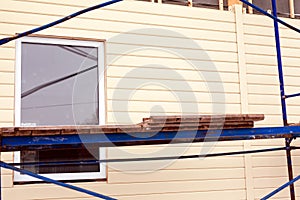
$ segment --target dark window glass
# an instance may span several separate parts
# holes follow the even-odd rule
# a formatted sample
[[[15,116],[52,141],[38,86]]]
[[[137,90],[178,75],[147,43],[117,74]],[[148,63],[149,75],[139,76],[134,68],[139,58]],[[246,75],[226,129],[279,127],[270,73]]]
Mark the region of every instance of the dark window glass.
[[[193,6],[196,7],[203,7],[210,8],[219,9],[219,0],[193,0]]]
[[[277,0],[277,11],[279,16],[288,17],[290,16],[290,12],[289,1],[287,0]]]
[[[162,0],[162,3],[171,4],[177,5],[181,5],[188,6],[188,1],[186,0]]]
[[[93,157],[88,150],[84,149],[66,149],[60,150],[62,149],[56,150],[35,150],[33,151],[29,150],[25,151],[21,151],[21,162],[25,163],[32,162],[55,162],[78,161],[82,161],[95,160],[94,155]],[[91,172],[99,172],[100,170],[99,164],[87,165],[74,164],[66,166],[62,165],[40,166],[31,166],[33,165],[23,166],[22,168],[30,171],[35,173],[42,174],[65,173]]]
[[[300,18],[300,1],[299,0],[295,0],[294,2],[295,12],[295,16],[298,18]]]
[[[287,0],[277,0],[277,4],[276,2],[277,8],[277,12],[278,16],[288,17],[290,16],[289,9],[289,1]],[[266,11],[269,10],[273,11],[272,10],[272,4],[271,0],[253,0],[253,4],[257,5],[258,6],[264,10]],[[253,8],[253,12],[256,14],[262,14],[254,9]]]
[[[96,47],[69,46],[48,44],[28,43],[22,42],[22,48],[21,71],[21,125],[74,125],[99,124],[98,113],[98,66],[97,57],[98,51]]]
[[[266,11],[268,10],[272,10],[271,1],[269,0],[252,0],[252,3]],[[261,13],[257,11],[254,9],[253,8],[253,13],[257,14],[261,14]]]

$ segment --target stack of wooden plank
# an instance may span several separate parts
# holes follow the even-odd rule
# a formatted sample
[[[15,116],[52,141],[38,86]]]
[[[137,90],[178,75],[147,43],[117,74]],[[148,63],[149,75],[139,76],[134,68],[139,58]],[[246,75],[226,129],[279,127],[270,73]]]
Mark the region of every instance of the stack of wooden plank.
[[[147,130],[151,130],[155,131],[159,130],[164,131],[189,130],[196,130],[219,129],[231,129],[250,128],[254,128],[254,121],[259,121],[264,119],[264,114],[228,114],[226,115],[194,115],[172,116],[152,116],[149,118],[143,118],[142,126]]]
[[[26,136],[49,135],[56,135],[79,134],[92,134],[103,133],[107,134],[112,133],[133,133],[146,132],[169,131],[194,130],[223,129],[233,129],[250,128],[254,127],[254,122],[259,121],[264,119],[264,115],[260,114],[248,114],[244,115],[240,114],[228,114],[226,115],[191,115],[169,116],[152,116],[148,118],[143,118],[143,122],[138,124],[128,125],[108,125],[96,126],[98,125],[90,126],[64,126],[30,127],[12,127],[0,128],[0,134],[3,136]]]

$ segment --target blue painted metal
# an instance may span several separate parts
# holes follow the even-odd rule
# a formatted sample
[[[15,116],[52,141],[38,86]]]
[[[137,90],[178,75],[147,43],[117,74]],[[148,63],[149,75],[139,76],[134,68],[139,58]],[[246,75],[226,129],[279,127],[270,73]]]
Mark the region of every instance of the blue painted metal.
[[[219,130],[211,130],[208,132],[204,130],[192,131],[168,132],[146,133],[142,132],[129,134],[123,133],[113,133],[105,134],[101,133],[97,134],[67,135],[39,136],[2,136],[2,151],[10,151],[23,149],[54,148],[63,145],[82,146],[82,144],[96,144],[99,146],[123,146],[143,144],[158,144],[171,143],[201,142],[205,139],[209,139],[214,141],[237,140],[265,139],[280,138],[290,138],[300,134],[300,126],[292,126],[288,127],[257,128],[245,129],[224,129],[220,135]]]
[[[260,199],[262,200],[266,200],[270,198],[287,187],[292,184],[293,184],[300,179],[300,175],[298,176],[292,180],[284,184],[278,188],[267,195],[264,197]]]
[[[84,9],[67,16],[55,21],[50,23],[33,29],[16,35],[11,37],[4,38],[0,40],[0,46],[4,44],[19,38],[35,33],[51,27],[59,24],[66,21],[78,16],[85,13],[113,4],[124,0],[112,0]]]
[[[274,148],[270,148],[253,150],[242,151],[228,152],[218,153],[206,154],[202,154],[178,156],[153,157],[137,158],[129,158],[121,159],[123,158],[115,159],[102,159],[98,160],[82,161],[71,161],[49,162],[37,162],[15,163],[8,163],[9,165],[14,166],[51,166],[56,165],[54,166],[63,165],[65,166],[70,165],[90,165],[102,163],[109,163],[124,162],[128,162],[149,161],[165,160],[184,159],[189,159],[207,157],[229,156],[230,155],[250,154],[257,153],[269,152],[286,150],[286,147],[278,147]],[[291,149],[295,149],[292,146]]]
[[[282,105],[282,117],[284,126],[288,126],[287,116],[287,112],[286,108],[284,84],[283,70],[282,61],[281,50],[280,41],[279,28],[278,21],[274,20],[274,30],[276,46],[277,55],[278,73],[280,85],[281,107]],[[291,140],[288,138],[285,139],[285,144],[287,148],[286,151],[286,157],[287,161],[288,171],[289,181],[293,180],[293,173],[292,160],[290,146]],[[276,0],[272,0],[272,13],[275,18],[277,18],[277,9]],[[294,183],[290,184],[290,194],[291,200],[295,200],[295,194]]]
[[[282,117],[284,126],[288,126],[287,119],[286,105],[285,98],[284,81],[283,74],[283,70],[281,54],[280,39],[279,32],[279,28],[278,23],[275,19],[274,21],[274,30],[276,46],[277,56],[278,71],[280,86],[281,103],[282,109]],[[277,18],[277,13],[276,0],[272,0],[272,10],[273,16]]]
[[[4,162],[0,161],[0,166],[4,168],[19,172],[33,177],[44,181],[50,183],[51,183],[64,187],[80,192],[87,194],[91,196],[97,197],[102,199],[111,200],[115,200],[115,198],[112,198],[95,192],[88,190],[75,186],[65,183],[60,182],[43,176],[36,174],[27,170],[21,169],[10,165]]]
[[[295,97],[300,96],[300,93],[294,93],[296,94],[286,95],[285,94],[285,99]]]
[[[285,26],[299,33],[300,33],[300,29],[293,26],[280,19],[276,17],[271,14],[270,14],[266,11],[255,5],[251,3],[247,0],[239,0],[242,2],[256,10],[265,15],[280,23]]]

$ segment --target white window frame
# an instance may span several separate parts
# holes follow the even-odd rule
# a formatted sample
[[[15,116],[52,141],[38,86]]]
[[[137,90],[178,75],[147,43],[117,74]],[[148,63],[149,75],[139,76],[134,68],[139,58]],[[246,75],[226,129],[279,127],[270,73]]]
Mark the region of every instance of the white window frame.
[[[31,37],[24,37],[16,41],[16,58],[15,81],[15,126],[21,126],[21,69],[22,43],[25,42],[44,44],[70,45],[88,47],[94,47],[98,48],[98,66],[99,96],[99,112],[99,125],[105,125],[106,119],[105,94],[105,57],[104,42],[100,42],[77,40],[61,39],[53,38]],[[100,172],[65,173],[49,174],[39,174],[52,179],[61,180],[99,179],[106,179],[106,166],[104,163],[100,163]],[[18,172],[14,172],[14,182],[41,181],[41,180],[35,178],[27,175],[21,174]],[[19,150],[14,153],[14,163],[21,163],[21,155]],[[99,155],[100,159],[106,159],[106,148],[102,147],[99,150]]]

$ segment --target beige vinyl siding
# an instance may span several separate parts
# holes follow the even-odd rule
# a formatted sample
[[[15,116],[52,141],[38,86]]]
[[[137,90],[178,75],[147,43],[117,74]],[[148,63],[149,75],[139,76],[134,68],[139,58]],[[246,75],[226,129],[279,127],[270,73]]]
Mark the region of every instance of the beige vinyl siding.
[[[193,114],[198,113],[211,114],[214,110],[212,105],[224,107],[226,113],[242,113],[242,106],[246,107],[249,113],[263,113],[267,118],[257,126],[277,126],[281,124],[280,104],[272,21],[262,16],[250,15],[241,15],[244,41],[239,41],[245,52],[238,52],[237,43],[236,17],[232,12],[135,1],[125,1],[100,10],[94,11],[38,33],[44,35],[106,39],[106,55],[108,68],[106,74],[107,123],[137,123],[151,114]],[[123,172],[114,166],[108,168],[107,181],[75,183],[73,184],[121,199],[238,199],[256,199],[260,198],[288,180],[284,152],[279,152],[254,155],[245,155],[197,159],[177,160],[158,170],[144,173],[145,166],[156,166],[158,162],[124,163],[120,167],[130,168],[130,173]],[[83,8],[100,3],[95,0],[86,1],[46,0],[6,0],[0,8],[0,23],[1,37],[6,37],[50,22]],[[3,169],[3,199],[16,199],[25,200],[42,199],[49,200],[94,199],[80,193],[48,184],[13,185],[12,172]],[[14,122],[14,89],[15,43],[11,42],[0,48],[0,126],[12,126]],[[300,92],[297,80],[300,74],[298,67],[299,56],[299,35],[282,28],[282,38],[285,79],[287,84],[287,93]],[[255,149],[283,145],[283,140],[249,141],[218,142],[210,153]],[[144,156],[151,152],[163,152],[165,145],[153,145],[155,146],[121,147],[123,151],[131,152],[135,156]],[[185,151],[178,146],[167,147],[186,155],[202,153],[204,143],[190,145]],[[288,100],[290,120],[296,122],[298,119],[300,98]],[[108,158],[125,156],[115,149],[109,149]],[[294,153],[295,175],[299,173],[299,153]],[[1,158],[9,162],[13,160],[13,153],[2,153]],[[137,87],[131,84],[119,84],[123,81],[131,83],[150,83],[157,81],[162,84],[145,84]],[[276,195],[276,199],[288,199],[288,190]],[[241,88],[248,88],[246,94],[247,102],[242,101]],[[146,31],[134,32],[134,30],[152,28],[169,31]],[[198,47],[189,48],[184,45],[192,39]],[[209,88],[208,84],[222,84],[222,87]],[[193,94],[194,99],[184,98],[179,101],[178,96],[184,97]],[[241,67],[246,67],[245,78],[241,73]],[[240,59],[244,59],[247,66],[241,66]],[[130,74],[136,70],[144,71],[144,73]],[[197,106],[195,110],[185,110],[186,106],[193,108]],[[129,49],[139,49],[139,51],[125,52]],[[169,73],[177,73],[179,77],[170,76]],[[297,194],[300,198],[300,190],[297,184]],[[171,52],[181,52],[184,57]],[[122,105],[128,101],[127,107],[113,105]],[[206,80],[204,74],[213,77]],[[163,85],[172,86],[171,90]],[[221,101],[223,94],[226,102]],[[171,31],[180,34],[174,36]],[[127,113],[129,117],[120,117]],[[191,61],[196,66],[193,66],[187,61]],[[216,68],[211,68],[212,62]],[[219,75],[220,79],[216,78],[215,74]],[[162,157],[169,153],[162,153]]]
[[[266,114],[266,120],[260,123],[263,126],[273,126],[278,125],[281,118],[280,98],[278,98],[279,93],[279,86],[276,55],[275,42],[273,27],[273,21],[265,17],[254,15],[245,15],[244,21],[245,43],[245,47],[247,67],[247,75],[249,98],[249,111],[254,113],[260,110]],[[298,83],[300,54],[299,41],[299,35],[284,27],[280,26],[281,44],[284,79],[286,87],[286,94],[298,93],[300,91],[300,87]],[[287,104],[287,110],[290,122],[299,122],[299,112],[300,98],[292,98],[286,100]],[[294,20],[284,19],[287,21],[297,26],[299,24],[298,20]]]
[[[260,111],[264,113],[266,117],[265,121],[259,122],[260,126],[277,126],[282,124],[281,111],[281,106],[277,66],[275,42],[273,26],[273,21],[263,16],[251,15],[245,15],[244,19],[245,45],[247,72],[249,112],[255,113]],[[286,161],[284,151],[281,152],[252,155],[254,197],[257,199],[282,185],[288,178]],[[298,83],[300,54],[299,41],[299,34],[295,34],[294,31],[286,29],[285,27],[280,26],[281,44],[284,77],[286,94],[299,93],[300,87]],[[288,117],[289,122],[298,122],[300,117],[299,113],[300,98],[292,98],[286,100]],[[253,148],[257,149],[265,147],[278,147],[284,145],[284,140],[270,140],[268,141],[259,141],[251,142]],[[292,151],[293,158],[294,174],[299,175],[299,151]],[[287,188],[275,196],[276,199],[289,199],[289,189]],[[285,20],[299,27],[299,20],[294,20],[285,19]],[[299,185],[297,182],[296,187],[297,198],[299,198]],[[299,141],[294,141],[293,145],[299,144]]]

